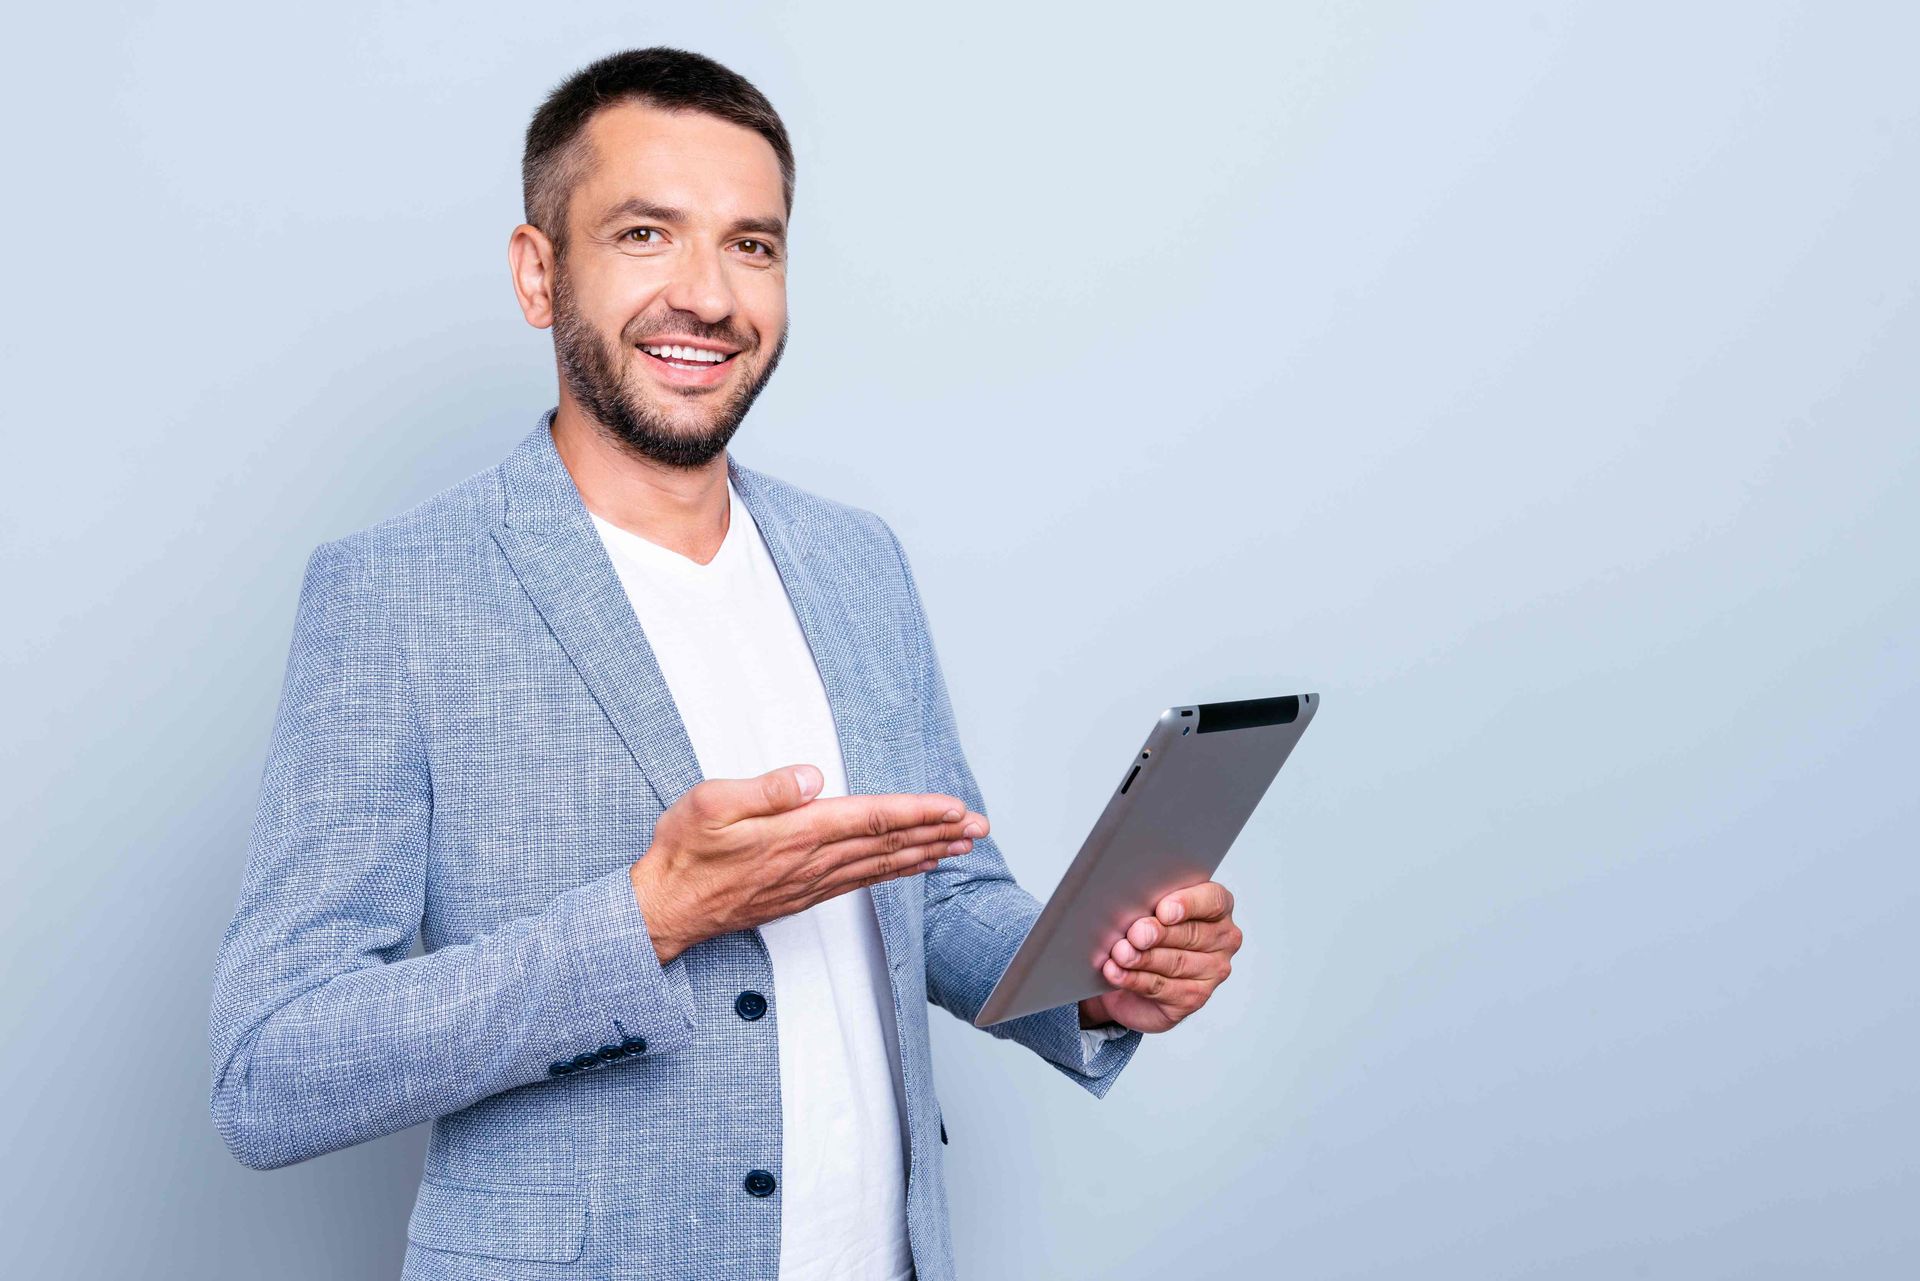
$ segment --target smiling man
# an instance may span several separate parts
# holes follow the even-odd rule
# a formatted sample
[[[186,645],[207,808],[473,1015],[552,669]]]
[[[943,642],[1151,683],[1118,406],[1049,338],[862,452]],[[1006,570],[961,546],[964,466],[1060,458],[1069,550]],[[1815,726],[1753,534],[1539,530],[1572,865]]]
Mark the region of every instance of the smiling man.
[[[754,86],[705,57],[651,48],[604,58],[561,84],[532,119],[524,159],[526,217],[508,246],[514,287],[527,320],[553,329],[559,400],[501,464],[373,528],[321,545],[309,559],[238,906],[221,947],[211,1011],[212,1118],[239,1161],[271,1169],[432,1120],[403,1277],[946,1278],[954,1274],[940,1146],[947,1142],[928,1045],[928,1002],[971,1021],[1040,909],[1009,876],[963,753],[913,574],[886,522],[742,466],[726,448],[783,354],[794,161],[783,123]],[[1166,1031],[1207,1001],[1240,943],[1228,891],[1210,882],[1171,895],[1112,947],[1108,994],[994,1027],[1101,1096],[1148,1032]]]

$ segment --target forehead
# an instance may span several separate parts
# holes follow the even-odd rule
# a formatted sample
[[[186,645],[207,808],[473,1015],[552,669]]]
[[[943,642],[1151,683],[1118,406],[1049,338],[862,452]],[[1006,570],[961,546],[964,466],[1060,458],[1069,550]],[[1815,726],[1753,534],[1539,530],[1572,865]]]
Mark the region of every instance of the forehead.
[[[584,133],[589,165],[571,200],[572,217],[587,224],[621,201],[636,197],[684,209],[694,218],[727,221],[742,217],[785,217],[780,163],[771,145],[758,132],[703,113],[666,111],[631,101],[602,109],[591,118]]]

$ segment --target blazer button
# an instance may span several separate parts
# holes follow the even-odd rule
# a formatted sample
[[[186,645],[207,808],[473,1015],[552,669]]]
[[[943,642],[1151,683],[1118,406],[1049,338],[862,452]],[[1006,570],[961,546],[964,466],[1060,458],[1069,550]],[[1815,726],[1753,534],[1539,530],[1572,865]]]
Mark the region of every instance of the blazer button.
[[[566,1060],[562,1060],[551,1063],[548,1070],[550,1075],[556,1077],[569,1074],[575,1070],[571,1062]]]
[[[764,1170],[755,1169],[748,1172],[743,1182],[744,1189],[754,1196],[764,1198],[771,1195],[777,1185],[773,1174]]]
[[[624,1056],[626,1052],[617,1045],[608,1044],[599,1047],[596,1056],[601,1062],[612,1062]]]
[[[595,1052],[587,1052],[576,1056],[571,1062],[572,1067],[576,1070],[587,1068],[595,1065],[599,1061]]]
[[[736,999],[734,1007],[738,1016],[747,1021],[756,1021],[765,1014],[767,1007],[766,998],[758,991],[748,990],[742,992]]]
[[[647,1047],[644,1038],[630,1036],[621,1042],[620,1047],[625,1054],[636,1055],[643,1053]]]

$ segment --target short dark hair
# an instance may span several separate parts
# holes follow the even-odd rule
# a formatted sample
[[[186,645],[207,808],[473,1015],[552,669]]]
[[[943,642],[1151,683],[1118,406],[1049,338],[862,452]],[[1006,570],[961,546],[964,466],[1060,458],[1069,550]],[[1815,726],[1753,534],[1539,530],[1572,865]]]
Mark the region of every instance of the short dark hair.
[[[572,74],[550,93],[533,117],[526,134],[522,168],[524,220],[546,233],[558,252],[565,252],[567,208],[572,189],[583,175],[586,162],[584,132],[592,116],[603,108],[632,100],[669,111],[701,112],[755,131],[770,143],[780,164],[786,213],[792,214],[795,160],[783,122],[766,97],[745,78],[704,55],[669,47],[652,47],[611,54]]]

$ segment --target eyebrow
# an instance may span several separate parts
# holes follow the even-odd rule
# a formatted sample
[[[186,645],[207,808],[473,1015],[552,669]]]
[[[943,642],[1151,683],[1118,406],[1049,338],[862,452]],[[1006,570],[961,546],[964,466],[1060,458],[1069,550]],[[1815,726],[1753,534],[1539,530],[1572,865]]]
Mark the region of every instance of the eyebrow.
[[[608,210],[602,218],[602,225],[631,218],[646,219],[666,223],[684,224],[692,220],[684,210],[636,197],[626,200]],[[756,216],[736,219],[725,230],[725,234],[748,232],[783,238],[787,232],[783,219]]]

